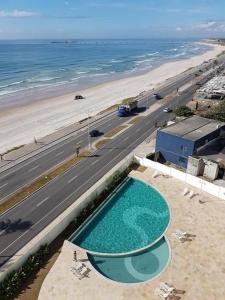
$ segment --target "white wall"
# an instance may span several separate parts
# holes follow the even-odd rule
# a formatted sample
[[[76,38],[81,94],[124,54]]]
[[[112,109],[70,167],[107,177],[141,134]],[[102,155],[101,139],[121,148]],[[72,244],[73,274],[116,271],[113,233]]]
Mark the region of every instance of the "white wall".
[[[143,166],[148,167],[150,167],[158,171],[169,175],[184,182],[202,190],[202,191],[206,192],[223,200],[225,200],[225,188],[216,185],[206,181],[202,179],[183,172],[167,166],[150,160],[146,158],[141,158],[136,155],[135,156],[136,160]]]

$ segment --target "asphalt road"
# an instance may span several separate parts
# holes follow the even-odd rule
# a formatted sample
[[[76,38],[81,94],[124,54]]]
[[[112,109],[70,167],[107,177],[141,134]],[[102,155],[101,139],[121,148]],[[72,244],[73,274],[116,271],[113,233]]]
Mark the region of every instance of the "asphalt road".
[[[26,244],[42,230],[61,213],[74,202],[95,183],[150,135],[155,129],[155,122],[163,122],[173,118],[173,114],[167,114],[163,112],[163,108],[160,108],[153,113],[149,115],[139,122],[131,127],[108,143],[100,150],[96,151],[93,156],[81,161],[80,163],[74,166],[68,171],[55,179],[21,203],[0,216],[0,267],[20,249]],[[183,105],[190,101],[195,91],[198,87],[194,85],[180,95],[178,99],[176,98],[171,102],[170,107],[174,107],[179,101],[179,105]],[[49,158],[51,158],[52,152]]]
[[[0,203],[20,189],[31,182],[38,177],[66,159],[75,153],[75,145],[80,144],[82,148],[88,145],[88,139],[87,128],[84,129],[66,138],[62,141],[46,150],[45,150],[34,156],[5,171],[0,173]],[[195,68],[185,73],[181,74],[174,82],[170,82],[164,87],[157,91],[160,95],[165,96],[194,79],[194,75],[199,68]],[[91,129],[97,129],[101,132],[105,133],[129,120],[132,116],[125,118],[120,118],[114,113],[103,119],[91,126]],[[139,106],[143,108],[147,107],[155,102],[152,92],[148,92],[140,98]],[[209,66],[205,65],[204,68],[200,67],[203,71]],[[97,139],[92,138],[92,143]]]

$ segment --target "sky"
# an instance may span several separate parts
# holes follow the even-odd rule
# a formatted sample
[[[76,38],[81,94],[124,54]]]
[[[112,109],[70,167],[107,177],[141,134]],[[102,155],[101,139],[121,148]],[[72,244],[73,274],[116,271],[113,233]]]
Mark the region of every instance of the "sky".
[[[62,38],[66,39],[79,38],[140,38],[175,37],[179,38],[190,37],[225,37],[225,0],[0,0],[0,39],[23,39]]]

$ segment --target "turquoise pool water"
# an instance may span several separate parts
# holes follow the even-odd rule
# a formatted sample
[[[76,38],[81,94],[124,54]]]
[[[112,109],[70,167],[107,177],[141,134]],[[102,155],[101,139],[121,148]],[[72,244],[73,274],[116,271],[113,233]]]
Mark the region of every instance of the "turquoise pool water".
[[[124,257],[106,257],[99,255],[94,255],[88,254],[89,260],[94,267],[99,273],[107,278],[118,282],[125,283],[138,283],[150,280],[157,276],[157,275],[163,271],[167,264],[170,254],[170,250],[166,241],[163,237],[161,240],[148,249],[140,253],[131,255]]]
[[[85,226],[72,238],[72,242],[92,253],[111,254],[122,254],[132,252],[146,247],[157,241],[163,234],[169,224],[170,216],[169,208],[165,200],[159,192],[152,187],[140,181],[130,178],[121,185],[121,186],[107,201],[105,205],[93,216],[86,226]]]

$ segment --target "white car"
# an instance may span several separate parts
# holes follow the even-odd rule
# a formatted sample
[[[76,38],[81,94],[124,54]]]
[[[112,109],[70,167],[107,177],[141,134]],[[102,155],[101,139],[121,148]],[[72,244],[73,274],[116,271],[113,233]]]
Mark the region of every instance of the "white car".
[[[166,106],[163,110],[163,112],[168,113],[172,112],[172,109],[167,107]]]

